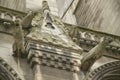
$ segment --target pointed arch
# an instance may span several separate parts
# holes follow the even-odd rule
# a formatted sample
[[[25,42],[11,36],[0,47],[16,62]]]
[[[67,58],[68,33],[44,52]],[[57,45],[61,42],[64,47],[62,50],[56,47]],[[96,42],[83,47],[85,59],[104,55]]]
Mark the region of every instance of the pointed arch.
[[[0,56],[0,80],[22,80],[14,69],[8,64],[6,63],[8,62],[4,61]]]
[[[93,71],[89,73],[87,79],[84,80],[119,80],[120,78],[120,61],[113,61],[115,62],[111,62],[103,65],[99,67]]]

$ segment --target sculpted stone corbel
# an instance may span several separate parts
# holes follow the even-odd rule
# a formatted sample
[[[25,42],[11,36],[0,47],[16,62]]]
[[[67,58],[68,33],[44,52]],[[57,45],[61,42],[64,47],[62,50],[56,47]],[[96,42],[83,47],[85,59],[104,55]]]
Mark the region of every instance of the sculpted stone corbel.
[[[21,21],[19,20],[15,20],[14,23],[14,28],[13,35],[14,39],[13,48],[13,52],[14,52],[13,56],[22,56],[23,53],[25,53],[24,44],[24,34],[22,28]]]
[[[102,39],[101,37],[101,40],[99,44],[97,45],[92,49],[85,55],[83,57],[81,61],[81,69],[86,75],[87,71],[88,73],[91,67],[94,63],[94,62],[103,56],[102,52],[106,47],[108,44],[112,42],[112,39],[107,37],[103,37]]]

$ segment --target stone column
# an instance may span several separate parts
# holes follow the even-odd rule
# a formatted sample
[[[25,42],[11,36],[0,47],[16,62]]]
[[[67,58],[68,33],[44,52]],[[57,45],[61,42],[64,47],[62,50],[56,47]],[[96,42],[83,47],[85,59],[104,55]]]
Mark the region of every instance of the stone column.
[[[75,61],[73,68],[73,72],[72,73],[73,79],[71,80],[79,80],[78,73],[80,70],[79,68],[80,62],[76,63]]]
[[[73,74],[73,79],[71,80],[79,80],[78,75],[78,73],[77,72],[73,72],[72,76]]]
[[[40,68],[40,64],[36,64],[33,69],[34,73],[34,80],[42,80],[42,74]]]
[[[30,65],[33,71],[34,79],[35,80],[42,80],[41,66],[40,54],[41,56],[42,52],[41,51],[31,50],[30,51],[28,55],[28,62]]]

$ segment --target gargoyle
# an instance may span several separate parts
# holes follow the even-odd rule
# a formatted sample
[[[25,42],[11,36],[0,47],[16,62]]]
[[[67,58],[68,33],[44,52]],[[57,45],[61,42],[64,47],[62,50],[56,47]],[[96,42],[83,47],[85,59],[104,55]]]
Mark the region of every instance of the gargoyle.
[[[92,65],[93,65],[95,61],[99,59],[101,56],[102,58],[103,53],[102,55],[103,48],[104,50],[106,46],[111,42],[112,42],[112,39],[110,38],[101,38],[101,40],[99,44],[97,45],[92,49],[85,55],[83,57],[81,61],[81,70],[84,71],[82,72],[86,74],[90,69]]]
[[[37,12],[29,11],[30,12],[26,15],[28,16],[25,16],[21,22],[22,28],[26,28],[24,29],[29,28],[31,27],[32,18],[33,19]]]
[[[25,53],[24,44],[24,35],[21,24],[20,20],[15,20],[14,25],[14,30],[13,35],[14,39],[13,48],[13,52],[14,52],[13,56],[22,56],[23,53]]]

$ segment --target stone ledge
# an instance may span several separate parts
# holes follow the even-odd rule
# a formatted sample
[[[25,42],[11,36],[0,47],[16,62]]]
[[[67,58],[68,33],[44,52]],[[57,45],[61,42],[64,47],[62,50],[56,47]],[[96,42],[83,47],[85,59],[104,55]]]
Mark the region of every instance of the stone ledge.
[[[80,60],[78,59],[67,57],[59,55],[57,55],[49,53],[44,52],[37,50],[31,49],[28,56],[28,64],[29,62],[32,68],[33,68],[35,64],[38,64],[51,67],[60,69],[70,71],[78,72],[79,70]]]

